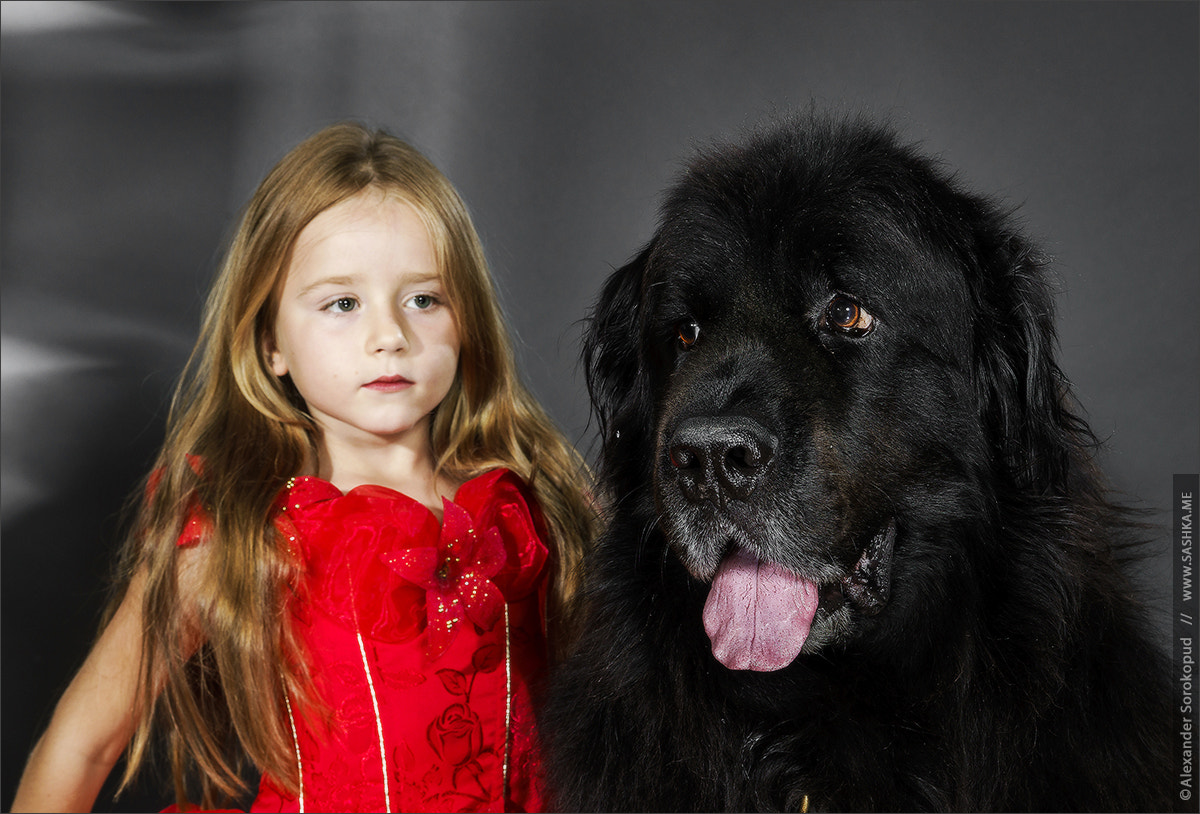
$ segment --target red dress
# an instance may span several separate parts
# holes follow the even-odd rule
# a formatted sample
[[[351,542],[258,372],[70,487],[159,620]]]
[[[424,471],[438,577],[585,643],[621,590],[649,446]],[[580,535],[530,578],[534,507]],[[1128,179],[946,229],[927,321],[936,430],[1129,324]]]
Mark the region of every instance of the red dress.
[[[250,811],[515,811],[540,809],[539,756],[532,699],[546,672],[546,648],[542,619],[547,549],[538,532],[537,509],[521,479],[506,470],[494,470],[465,483],[445,506],[442,524],[422,503],[386,487],[361,486],[344,495],[328,481],[312,477],[295,478],[281,496],[277,528],[304,565],[291,615],[323,709],[301,709],[293,698],[285,705],[294,734],[302,787],[295,797],[265,776]]]

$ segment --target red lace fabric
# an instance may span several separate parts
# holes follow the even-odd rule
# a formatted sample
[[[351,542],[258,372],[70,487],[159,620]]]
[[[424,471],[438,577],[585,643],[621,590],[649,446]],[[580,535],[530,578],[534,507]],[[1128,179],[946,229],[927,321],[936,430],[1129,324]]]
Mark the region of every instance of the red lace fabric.
[[[538,745],[532,708],[547,665],[541,612],[547,550],[539,535],[534,506],[521,479],[504,469],[469,480],[445,506],[442,523],[423,505],[391,488],[362,486],[344,495],[328,481],[310,477],[296,478],[281,497],[277,528],[304,563],[292,620],[304,645],[323,710],[301,709],[289,698],[288,711],[295,734],[303,788],[298,796],[287,795],[270,777],[264,777],[250,811],[519,811],[540,809]],[[203,518],[188,522],[181,544],[204,537]]]

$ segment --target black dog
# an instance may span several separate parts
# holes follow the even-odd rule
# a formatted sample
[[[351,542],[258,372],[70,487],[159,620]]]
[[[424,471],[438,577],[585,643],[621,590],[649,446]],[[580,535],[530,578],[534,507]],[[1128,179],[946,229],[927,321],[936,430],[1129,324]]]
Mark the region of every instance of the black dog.
[[[942,170],[878,126],[812,117],[787,123],[694,159],[665,201],[659,230],[642,254],[608,279],[586,336],[584,357],[603,435],[602,478],[611,501],[611,522],[589,563],[587,624],[580,646],[558,675],[544,720],[552,801],[564,810],[1161,810],[1171,807],[1169,667],[1149,636],[1122,571],[1136,526],[1107,496],[1091,455],[1096,440],[1076,411],[1054,355],[1053,304],[1037,255],[996,205],[961,190]]]

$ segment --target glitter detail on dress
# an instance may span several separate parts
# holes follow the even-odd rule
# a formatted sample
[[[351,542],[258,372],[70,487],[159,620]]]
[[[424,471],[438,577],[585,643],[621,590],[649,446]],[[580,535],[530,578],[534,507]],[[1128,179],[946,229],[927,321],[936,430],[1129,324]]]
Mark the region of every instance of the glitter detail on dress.
[[[428,652],[431,659],[436,659],[449,648],[464,623],[470,621],[484,631],[492,630],[502,615],[505,602],[503,594],[492,580],[506,564],[507,555],[499,529],[493,526],[478,534],[469,511],[443,498],[443,522],[436,547],[413,547],[385,554],[381,558],[385,564],[406,581],[425,590],[427,619],[429,635]]]

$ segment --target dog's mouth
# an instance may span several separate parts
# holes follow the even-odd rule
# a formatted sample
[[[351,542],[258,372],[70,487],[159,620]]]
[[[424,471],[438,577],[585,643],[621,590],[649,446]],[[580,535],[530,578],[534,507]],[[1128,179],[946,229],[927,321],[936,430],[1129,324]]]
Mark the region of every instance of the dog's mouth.
[[[893,518],[869,541],[852,570],[838,582],[824,585],[809,580],[775,563],[763,560],[747,548],[736,547],[724,557],[715,574],[703,612],[703,624],[712,644],[713,656],[730,670],[772,671],[784,668],[795,660],[810,637],[820,610],[827,619],[848,603],[866,616],[874,616],[884,609],[890,597],[892,564],[897,525]]]

